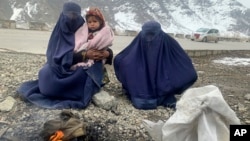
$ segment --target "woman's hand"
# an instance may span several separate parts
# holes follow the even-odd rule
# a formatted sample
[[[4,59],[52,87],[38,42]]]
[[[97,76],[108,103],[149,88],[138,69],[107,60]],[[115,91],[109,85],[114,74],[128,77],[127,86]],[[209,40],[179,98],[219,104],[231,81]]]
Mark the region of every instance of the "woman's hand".
[[[92,50],[88,50],[86,53],[86,57],[90,59],[97,60],[101,60],[106,58],[109,57],[109,52],[105,50],[101,50],[91,49]]]

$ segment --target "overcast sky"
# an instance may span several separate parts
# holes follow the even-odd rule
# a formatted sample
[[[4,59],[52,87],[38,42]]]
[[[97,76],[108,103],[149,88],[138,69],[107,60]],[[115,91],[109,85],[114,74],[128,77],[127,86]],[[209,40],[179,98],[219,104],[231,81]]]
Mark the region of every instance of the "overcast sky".
[[[237,0],[247,7],[250,8],[250,0]]]

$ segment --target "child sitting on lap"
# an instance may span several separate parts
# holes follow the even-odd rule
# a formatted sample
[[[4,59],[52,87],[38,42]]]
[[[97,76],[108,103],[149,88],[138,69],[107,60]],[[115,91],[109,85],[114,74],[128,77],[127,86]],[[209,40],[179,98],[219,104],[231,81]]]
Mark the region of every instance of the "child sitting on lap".
[[[114,38],[114,34],[112,30],[105,22],[103,14],[101,12],[98,8],[92,7],[87,12],[85,17],[86,19],[86,23],[80,28],[78,30],[75,34],[75,45],[74,52],[77,53],[83,51],[87,52],[87,50],[93,49],[102,50],[106,49],[111,46]],[[82,66],[83,68],[87,68],[93,65],[94,64],[94,60],[88,59],[87,61],[83,62],[79,62],[72,66],[71,69],[76,69],[76,67]],[[103,63],[105,63],[105,60],[103,60]]]

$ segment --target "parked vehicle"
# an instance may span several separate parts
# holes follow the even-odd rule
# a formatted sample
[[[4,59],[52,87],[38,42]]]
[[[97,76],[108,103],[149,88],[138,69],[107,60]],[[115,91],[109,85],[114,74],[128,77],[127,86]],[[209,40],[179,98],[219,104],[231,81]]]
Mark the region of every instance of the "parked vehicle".
[[[194,32],[191,37],[191,40],[194,41],[198,41],[205,42],[214,41],[216,44],[219,40],[219,31],[218,29],[208,28],[200,28]]]

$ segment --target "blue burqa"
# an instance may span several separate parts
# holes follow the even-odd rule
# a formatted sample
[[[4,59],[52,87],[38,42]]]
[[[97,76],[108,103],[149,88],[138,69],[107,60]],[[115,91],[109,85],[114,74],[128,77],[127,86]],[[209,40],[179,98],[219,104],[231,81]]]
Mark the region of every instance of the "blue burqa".
[[[46,64],[40,69],[38,76],[38,80],[25,82],[19,87],[18,92],[21,96],[33,103],[41,107],[48,108],[55,108],[59,109],[66,108],[85,108],[89,103],[94,93],[98,92],[101,86],[103,74],[103,66],[102,62],[96,62],[93,66],[88,69],[77,68],[75,71],[70,70],[73,60],[73,52],[75,44],[75,36],[74,34],[79,27],[85,22],[81,15],[81,10],[80,6],[72,2],[68,2],[64,4],[63,10],[53,31],[50,38],[46,54],[47,60]]]
[[[175,108],[176,99],[174,95],[177,94],[181,94],[185,90],[191,86],[197,79],[197,74],[195,69],[190,58],[178,43],[177,41],[167,34],[163,32],[159,23],[154,21],[150,21],[145,23],[142,27],[142,31],[138,34],[132,42],[114,58],[114,67],[117,78],[122,84],[124,90],[125,90],[128,97],[132,102],[135,108],[142,109],[154,109],[159,105]]]

